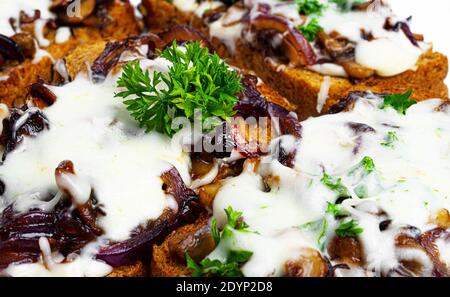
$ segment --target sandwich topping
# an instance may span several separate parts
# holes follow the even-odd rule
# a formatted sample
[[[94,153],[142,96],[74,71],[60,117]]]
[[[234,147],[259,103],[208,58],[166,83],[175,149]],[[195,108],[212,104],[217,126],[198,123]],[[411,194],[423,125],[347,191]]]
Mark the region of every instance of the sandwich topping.
[[[208,27],[210,36],[218,39],[226,45],[231,54],[235,53],[237,42],[247,43],[255,48],[262,48],[277,63],[308,67],[312,71],[327,75],[364,79],[374,76],[389,77],[414,69],[421,55],[430,49],[429,45],[423,42],[423,36],[412,33],[409,27],[410,19],[404,20],[398,19],[387,4],[382,1],[347,1],[313,0],[280,1],[274,0],[247,0],[235,2],[231,7],[225,7],[224,1],[203,1],[199,4],[195,1],[173,1],[181,11],[189,11],[201,16]]]
[[[191,180],[189,172],[190,162],[189,154],[185,152],[179,138],[170,138],[153,130],[142,129],[126,109],[123,100],[114,96],[122,90],[116,86],[120,73],[107,76],[103,82],[94,83],[81,73],[74,81],[62,86],[45,86],[55,99],[54,103],[42,110],[30,104],[21,109],[11,109],[9,119],[1,134],[9,138],[0,168],[2,221],[0,251],[0,269],[5,269],[6,275],[59,275],[102,276],[111,272],[111,265],[122,262],[101,249],[145,233],[148,224],[157,220],[169,210],[174,212],[181,211],[178,194],[181,190],[194,197],[182,183],[190,184]],[[60,216],[68,216],[77,221],[81,219],[83,234],[95,233],[84,241],[78,238],[78,246],[64,250],[69,235],[58,229],[68,228],[67,223],[75,226],[75,222],[60,222]],[[157,71],[166,76],[173,64],[162,57],[151,60],[138,55],[140,66],[151,75]],[[26,219],[19,216],[35,216],[34,224],[18,227],[17,236],[11,233],[8,221],[17,220],[26,224]],[[61,206],[70,198],[72,205],[67,213],[59,214]],[[51,222],[58,225],[56,230],[45,226],[47,216],[55,216]],[[38,251],[36,256],[28,256],[30,248]],[[18,241],[28,239],[28,249]],[[9,245],[18,245],[17,250],[10,251]],[[17,253],[8,258],[8,251]],[[91,220],[86,219],[86,212],[90,214]],[[41,253],[49,258],[41,257]],[[179,190],[175,189],[175,182]]]
[[[227,263],[230,252],[244,251],[252,255],[239,265],[244,276],[326,276],[334,273],[338,276],[444,276],[449,274],[448,250],[450,246],[450,188],[447,183],[450,136],[448,103],[440,100],[431,100],[415,104],[407,95],[383,96],[366,93],[354,93],[345,102],[334,110],[343,112],[323,116],[302,122],[302,136],[296,147],[296,156],[293,168],[286,167],[269,157],[264,157],[259,161],[247,160],[242,175],[226,180],[215,198],[213,210],[220,229],[229,233],[206,259]],[[226,227],[229,207],[239,214],[247,226],[244,230]]]

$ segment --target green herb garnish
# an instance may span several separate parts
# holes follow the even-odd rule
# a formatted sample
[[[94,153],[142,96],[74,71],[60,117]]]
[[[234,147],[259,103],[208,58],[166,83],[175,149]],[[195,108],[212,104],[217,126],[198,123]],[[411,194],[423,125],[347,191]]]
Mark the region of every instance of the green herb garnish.
[[[375,171],[375,164],[372,158],[368,156],[365,156],[359,164],[349,172],[350,177],[352,175],[353,175],[358,172],[363,172],[362,176],[366,176],[370,174]]]
[[[193,122],[196,110],[202,110],[202,123],[213,116],[225,120],[234,115],[233,107],[238,100],[236,96],[242,89],[241,79],[237,72],[232,70],[221,60],[217,54],[210,54],[208,49],[202,47],[198,42],[187,44],[185,52],[178,48],[175,41],[172,46],[162,52],[161,57],[166,59],[172,63],[167,74],[155,70],[152,79],[148,70],[144,72],[141,68],[138,61],[131,62],[123,67],[123,73],[117,82],[118,86],[126,90],[117,93],[115,97],[132,98],[124,101],[128,111],[138,121],[140,128],[145,128],[147,132],[154,130],[172,137],[181,127],[172,127],[172,120],[177,117],[185,117]]]
[[[393,148],[395,144],[398,140],[398,136],[397,136],[396,132],[391,131],[389,132],[388,132],[384,139],[384,142],[381,143],[382,146],[387,146],[385,147]]]
[[[401,114],[406,115],[406,111],[413,105],[417,104],[417,101],[409,99],[412,94],[413,90],[410,90],[403,94],[398,94],[388,95],[384,96],[383,109],[387,107],[391,107]]]
[[[338,6],[337,7],[342,11],[340,12],[347,12],[351,10],[354,5],[362,4],[363,3],[367,1],[365,0],[329,0],[329,2],[334,3]]]
[[[328,203],[326,211],[326,213],[331,215],[336,218],[346,215],[345,211],[343,210],[341,205],[339,204],[332,203]]]
[[[323,31],[323,29],[319,24],[317,20],[318,19],[312,19],[306,26],[302,26],[298,28],[299,30],[305,37],[308,41],[312,42],[317,39],[317,34],[322,31]]]
[[[322,4],[317,0],[295,0],[296,5],[297,4],[300,14],[307,15],[320,15],[325,8],[326,6]]]
[[[343,185],[342,180],[341,178],[335,178],[325,173],[322,179],[321,178],[321,182],[331,190],[337,193],[339,198],[347,198],[351,197],[349,193],[347,188]]]
[[[222,231],[222,232],[218,229],[217,224],[217,220],[214,218],[212,221],[212,235],[214,240],[217,246],[219,244],[221,239],[227,237],[231,236],[233,231],[247,231],[249,226],[244,222],[242,216],[242,212],[235,211],[231,206],[224,210],[227,216],[227,222]]]
[[[362,228],[360,228],[357,221],[352,219],[352,220],[342,223],[339,226],[335,231],[336,235],[340,237],[356,237],[364,231]]]
[[[206,258],[198,264],[186,253],[187,267],[191,269],[193,277],[198,277],[206,275],[211,275],[221,277],[242,277],[243,274],[240,267],[250,259],[254,252],[246,251],[229,251],[226,262],[224,263],[218,260],[213,260]]]
[[[234,277],[243,276],[241,271],[240,266],[248,261],[254,253],[250,251],[238,251],[232,250],[228,252],[226,263],[224,263],[218,260],[212,260],[208,258],[203,259],[198,265],[186,252],[187,265],[192,271],[192,276],[213,275],[223,277]],[[234,231],[246,232],[249,226],[243,221],[242,212],[236,211],[230,206],[225,211],[227,218],[227,222],[222,231],[221,232],[217,226],[217,219],[212,219],[212,236],[215,242],[216,246],[224,239],[232,236]]]

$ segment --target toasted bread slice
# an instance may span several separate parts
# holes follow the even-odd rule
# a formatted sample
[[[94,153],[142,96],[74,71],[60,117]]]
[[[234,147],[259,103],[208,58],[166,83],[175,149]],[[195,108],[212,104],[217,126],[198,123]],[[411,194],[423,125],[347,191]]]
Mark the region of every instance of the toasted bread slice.
[[[417,64],[417,69],[407,71],[393,77],[382,77],[376,76],[356,83],[347,78],[335,77],[327,78],[323,75],[309,70],[303,67],[288,67],[281,64],[276,64],[259,49],[255,49],[243,42],[237,42],[235,52],[232,56],[219,40],[213,39],[212,42],[219,54],[230,63],[242,68],[253,70],[258,76],[292,103],[297,106],[297,112],[301,120],[325,112],[341,98],[350,92],[362,90],[380,93],[403,93],[409,90],[414,90],[411,98],[418,101],[430,98],[448,98],[448,89],[444,82],[448,72],[448,60],[446,56],[431,50],[422,55]],[[143,6],[147,11],[146,25],[151,29],[158,30],[169,28],[177,19],[179,23],[192,25],[208,34],[209,30],[201,19],[196,15],[180,11],[164,1],[152,0],[143,0]],[[170,11],[170,13],[161,13],[165,11]],[[155,10],[159,13],[152,14]]]
[[[327,112],[330,107],[336,104],[349,93],[355,91],[365,91],[369,90],[375,93],[404,93],[409,90],[414,90],[411,98],[418,101],[433,98],[448,98],[448,89],[444,82],[448,71],[448,60],[445,55],[429,51],[421,57],[415,71],[410,70],[396,76],[386,78],[374,77],[354,84],[346,78],[330,77],[328,93],[322,109],[319,105],[319,94],[326,78],[321,74],[302,68],[283,68],[273,63],[263,55],[246,45],[239,44],[235,55],[231,59],[232,63],[240,67],[251,69],[262,79],[284,96],[293,104],[298,107],[296,111],[301,120],[317,115],[322,112]]]
[[[107,21],[102,21],[101,26],[80,26],[72,28],[71,38],[62,44],[54,43],[56,31],[52,29],[48,29],[44,30],[45,38],[50,41],[50,46],[44,49],[49,54],[43,56],[40,60],[36,61],[29,59],[25,60],[22,64],[0,70],[0,101],[10,106],[19,106],[23,105],[25,98],[28,93],[28,86],[40,79],[51,83],[54,77],[53,65],[56,60],[66,58],[75,49],[80,45],[87,44],[92,44],[102,40],[116,40],[139,34],[140,28],[134,14],[134,8],[128,1],[114,0],[107,5]]]
[[[171,277],[190,276],[192,271],[186,266],[186,262],[182,261],[173,256],[170,246],[171,241],[181,237],[188,237],[209,224],[208,214],[203,214],[197,221],[192,224],[186,225],[171,233],[161,245],[154,245],[152,253],[152,259],[150,269],[150,275],[156,277]]]
[[[148,272],[146,267],[143,262],[139,261],[132,265],[131,265],[114,268],[113,272],[106,277],[146,277]]]
[[[179,248],[180,244],[178,244],[179,241],[195,235],[199,231],[205,228],[208,228],[210,223],[210,214],[205,212],[204,211],[194,223],[179,228],[170,234],[161,245],[154,245],[152,253],[152,258],[150,268],[150,275],[158,277],[169,277],[190,276],[191,272],[189,268],[187,268],[184,253],[174,253],[172,246]],[[268,85],[263,83],[259,83],[258,90],[268,101],[275,103],[291,111],[295,110],[296,107],[291,104]],[[210,197],[204,201],[200,192],[200,202],[205,209],[210,209],[213,197]],[[220,184],[221,181],[225,176],[220,177],[220,173],[216,179],[217,183],[215,184]],[[194,260],[199,261],[204,257],[197,259],[193,255],[189,255],[194,258]]]

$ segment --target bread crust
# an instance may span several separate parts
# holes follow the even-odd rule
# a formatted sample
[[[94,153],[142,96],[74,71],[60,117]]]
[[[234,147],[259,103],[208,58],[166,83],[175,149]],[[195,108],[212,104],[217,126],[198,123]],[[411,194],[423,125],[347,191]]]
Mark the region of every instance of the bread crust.
[[[350,92],[363,90],[381,93],[403,93],[409,90],[413,90],[412,99],[419,101],[432,98],[448,99],[448,88],[444,82],[448,72],[448,58],[444,55],[430,50],[422,55],[417,64],[417,69],[408,71],[392,77],[381,77],[377,76],[355,83],[346,78],[336,77],[331,77],[328,97],[322,109],[318,112],[318,95],[326,76],[302,67],[291,68],[275,63],[265,55],[261,49],[256,49],[238,40],[234,56],[230,54],[219,40],[213,38],[212,42],[220,56],[236,66],[254,71],[256,75],[290,101],[293,105],[297,106],[296,112],[301,120],[327,112],[329,108],[337,103]],[[209,30],[197,16],[179,11],[171,7],[171,20],[178,19],[179,23],[192,25],[207,34]],[[168,28],[164,23],[164,16],[160,19],[154,16],[146,21],[152,27]],[[143,0],[147,7],[151,7],[156,12],[163,2],[166,7],[168,2],[153,0]]]
[[[53,68],[53,62],[59,59],[66,58],[75,49],[81,45],[90,45],[101,41],[118,40],[131,36],[139,34],[140,28],[134,14],[134,9],[128,0],[113,0],[108,7],[108,21],[99,27],[80,27],[72,28],[72,37],[67,41],[61,44],[54,43],[55,31],[51,31],[45,32],[45,37],[51,41],[51,45],[45,49],[51,56],[52,58],[45,56],[38,62],[36,63],[29,59],[19,65],[0,71],[0,77],[6,78],[0,81],[0,102],[12,106],[19,107],[24,104],[28,91],[28,87],[40,79],[42,79],[47,82],[52,82],[54,73]]]
[[[148,272],[148,270],[144,263],[140,261],[139,261],[134,264],[115,268],[114,269],[107,277],[143,277],[147,276]]]
[[[192,224],[186,225],[172,232],[165,240],[161,245],[156,245],[153,247],[152,258],[150,268],[150,275],[154,277],[175,277],[190,276],[191,272],[189,268],[187,268],[186,263],[181,263],[173,258],[170,251],[169,246],[169,242],[176,236],[180,236],[186,235],[194,233],[198,230],[207,225],[209,222],[208,214],[204,213]]]

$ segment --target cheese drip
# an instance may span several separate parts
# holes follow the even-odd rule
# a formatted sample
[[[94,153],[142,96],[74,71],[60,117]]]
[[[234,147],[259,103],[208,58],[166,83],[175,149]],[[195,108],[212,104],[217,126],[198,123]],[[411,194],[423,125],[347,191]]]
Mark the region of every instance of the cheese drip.
[[[30,16],[33,15],[35,10],[39,10],[40,12],[41,19],[48,19],[52,17],[52,13],[48,10],[52,2],[51,0],[2,0],[0,3],[0,34],[10,36],[14,34],[14,31],[10,23],[10,18],[18,19],[21,11],[23,11]]]

